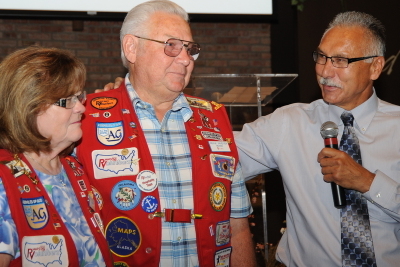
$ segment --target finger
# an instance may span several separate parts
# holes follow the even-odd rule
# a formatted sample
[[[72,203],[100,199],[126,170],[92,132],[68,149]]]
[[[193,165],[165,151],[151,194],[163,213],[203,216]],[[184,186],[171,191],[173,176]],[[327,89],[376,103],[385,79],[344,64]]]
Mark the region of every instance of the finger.
[[[122,83],[124,80],[125,79],[121,77],[117,77],[115,80],[113,89],[115,89],[119,88]]]
[[[108,91],[114,89],[115,84],[113,83],[109,83],[105,85],[103,89],[105,90],[103,91]]]

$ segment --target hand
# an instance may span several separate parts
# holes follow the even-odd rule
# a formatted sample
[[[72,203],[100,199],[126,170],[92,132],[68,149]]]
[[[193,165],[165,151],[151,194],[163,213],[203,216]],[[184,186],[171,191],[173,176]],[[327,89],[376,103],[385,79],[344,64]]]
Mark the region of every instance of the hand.
[[[369,191],[370,187],[375,176],[376,175],[370,172],[355,161],[346,153],[342,151],[336,149],[328,148],[324,148],[318,155],[318,161],[321,167],[321,171],[323,175],[324,181],[329,182],[333,182],[345,188],[349,189],[353,189],[358,191],[362,193]]]
[[[119,88],[122,83],[123,81],[124,83],[124,78],[120,77],[117,77],[114,82],[115,83],[109,83],[105,85],[103,89],[97,89],[96,88],[95,93],[99,93],[104,91],[108,91],[114,89]]]

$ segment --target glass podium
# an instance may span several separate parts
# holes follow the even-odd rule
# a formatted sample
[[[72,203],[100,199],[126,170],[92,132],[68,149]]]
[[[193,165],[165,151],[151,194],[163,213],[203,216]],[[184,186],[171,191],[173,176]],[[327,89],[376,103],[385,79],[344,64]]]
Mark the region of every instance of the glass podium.
[[[294,80],[299,74],[207,74],[205,75],[192,75],[191,79],[184,93],[220,103],[225,105],[232,124],[233,130],[241,130],[244,123],[253,121],[259,117],[272,112],[272,107],[268,104]],[[255,209],[262,209],[262,227],[258,228],[263,232],[263,236],[262,241],[265,246],[263,250],[265,261],[268,257],[268,249],[268,245],[267,224],[267,208],[265,188],[265,180],[263,175],[246,182],[254,211]]]

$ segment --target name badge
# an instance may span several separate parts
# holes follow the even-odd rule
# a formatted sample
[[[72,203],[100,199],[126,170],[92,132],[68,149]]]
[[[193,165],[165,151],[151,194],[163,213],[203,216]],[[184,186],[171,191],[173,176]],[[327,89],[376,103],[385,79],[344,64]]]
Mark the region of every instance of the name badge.
[[[209,145],[212,152],[231,152],[228,142],[224,141],[209,141]]]

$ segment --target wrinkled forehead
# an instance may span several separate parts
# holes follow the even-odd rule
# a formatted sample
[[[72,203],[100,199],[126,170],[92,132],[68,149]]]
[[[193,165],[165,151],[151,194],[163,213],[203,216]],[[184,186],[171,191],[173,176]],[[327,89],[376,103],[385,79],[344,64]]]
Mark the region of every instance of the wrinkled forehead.
[[[148,33],[151,38],[164,38],[161,40],[165,41],[169,38],[175,38],[184,40],[193,41],[191,30],[188,22],[179,16],[178,15],[161,12],[156,12],[151,16],[147,22],[147,29]]]
[[[368,33],[365,28],[359,27],[340,27],[338,26],[331,29],[323,36],[319,45],[318,50],[324,53],[329,53],[329,56],[362,56],[364,52],[370,44],[370,39]]]

